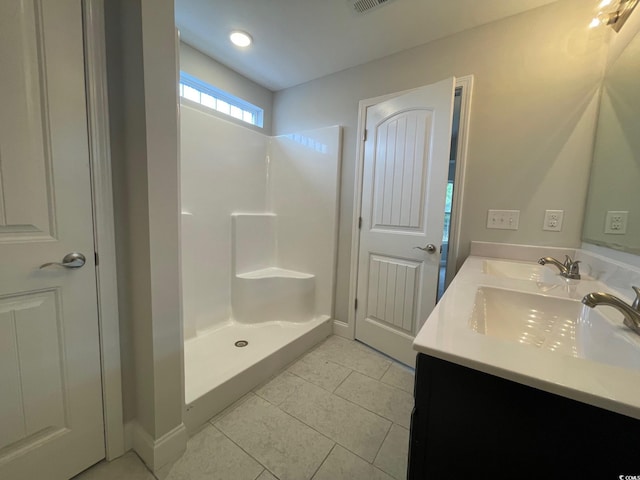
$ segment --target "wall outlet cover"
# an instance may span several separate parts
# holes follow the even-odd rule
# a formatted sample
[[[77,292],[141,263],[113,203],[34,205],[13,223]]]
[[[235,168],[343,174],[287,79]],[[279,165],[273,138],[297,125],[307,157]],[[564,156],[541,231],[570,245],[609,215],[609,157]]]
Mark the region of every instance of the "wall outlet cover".
[[[626,234],[627,230],[628,215],[628,211],[608,211],[606,215],[604,234],[610,234],[621,235]]]
[[[545,213],[543,226],[543,230],[550,231],[561,231],[563,222],[564,210],[546,210]]]

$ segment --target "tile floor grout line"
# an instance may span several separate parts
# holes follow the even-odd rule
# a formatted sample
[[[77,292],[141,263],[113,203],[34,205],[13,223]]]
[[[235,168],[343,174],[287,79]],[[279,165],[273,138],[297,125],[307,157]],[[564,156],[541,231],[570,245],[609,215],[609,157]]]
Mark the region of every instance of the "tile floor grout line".
[[[346,342],[357,345],[355,348],[360,351],[372,355],[378,359],[389,363],[389,365],[383,374],[384,375],[389,368],[393,363],[397,363],[397,361],[386,355],[372,348],[356,339],[348,339],[339,335],[333,334],[329,338],[333,337],[337,337]],[[334,361],[333,363],[337,363],[337,364],[351,369],[376,380],[379,380],[383,377],[381,376],[377,378],[366,373],[353,368],[338,362]],[[327,341],[325,341],[316,348],[316,350]]]
[[[333,392],[329,392],[329,391],[301,377],[300,378],[304,381],[315,387],[320,388],[331,395],[353,405],[362,409],[374,415],[383,420],[390,422],[390,426],[388,427],[387,434],[385,434],[385,439],[392,426],[394,423],[405,430],[409,429],[400,424],[393,419],[388,418],[361,405],[349,399],[343,397]],[[330,440],[335,442],[336,441],[330,438],[325,434],[321,432],[301,419],[291,414],[285,410],[281,408],[281,405],[285,403],[283,402],[279,405],[274,405],[279,409],[286,414],[299,421],[313,430],[329,439]],[[401,392],[407,393],[397,388],[395,389]],[[346,446],[339,444],[350,451]],[[354,372],[352,371],[349,376]],[[382,446],[383,441],[379,448]]]
[[[377,451],[373,461],[372,464],[375,465],[375,463],[374,463],[377,458],[384,443],[388,437],[392,428],[394,424],[393,422],[392,422],[387,431],[384,438]],[[392,475],[391,475],[392,477],[394,476]]]
[[[335,448],[338,443],[336,442],[335,441],[333,446],[324,458],[320,464],[313,473],[309,479],[309,480],[313,480],[316,475],[318,472],[322,467]]]
[[[252,391],[253,394],[271,404],[272,405],[276,406],[276,407],[280,405],[274,403],[270,400],[261,395],[257,392],[256,391]],[[287,397],[286,397],[283,401],[279,402],[282,403],[289,397]]]
[[[392,387],[398,390],[406,393],[413,396],[413,392],[411,392],[392,384],[387,382],[384,382],[381,378],[380,382],[387,386]]]
[[[258,465],[262,466],[264,471],[265,470],[266,470],[277,478],[279,478],[268,469],[268,467],[263,464],[256,458],[247,451],[240,445],[236,442],[228,435],[225,432],[214,425],[212,425],[212,427],[222,434],[222,435],[235,445],[252,459],[258,463]],[[258,475],[259,477],[262,473],[262,472]]]
[[[278,407],[284,413],[288,415],[314,431],[320,435],[326,438],[335,444],[340,446],[349,452],[355,455],[359,458],[368,463],[373,465],[373,463],[368,461],[368,460],[357,453],[352,451],[348,446],[344,445],[338,441],[331,438],[326,435],[318,430],[313,426],[308,424],[301,419]],[[383,417],[379,417],[384,420],[388,420]],[[389,429],[392,427],[390,425]],[[393,425],[393,422],[390,423]],[[385,436],[386,439],[386,433]]]
[[[217,421],[221,420],[238,407],[243,404],[249,399],[251,395],[256,395],[253,391],[249,391],[243,395],[238,399],[223,409],[218,413],[207,420],[206,423],[215,426],[213,421],[214,419]],[[189,437],[190,438],[198,433],[207,425],[204,425],[201,429]]]
[[[274,406],[290,417],[295,420],[301,423],[307,427],[311,429],[331,442],[336,443],[338,443],[336,441],[329,437],[312,426],[307,424],[307,423],[286,411],[279,406]]]
[[[391,419],[385,417],[380,414],[369,409],[353,401],[343,397],[335,393],[329,391],[312,383],[313,382],[306,382],[310,384],[315,387],[320,388],[331,395],[336,397],[364,410],[378,417],[391,423],[398,423]],[[281,409],[285,413],[300,421],[311,428],[313,428],[312,426],[308,425],[303,421],[292,415],[288,412],[279,406],[275,406]]]
[[[405,429],[405,428],[391,420],[390,420],[355,403],[341,397],[335,396],[357,407],[359,407],[366,411],[375,415],[383,420],[388,421],[390,424],[384,438],[379,447],[374,458],[371,462],[357,453],[351,450],[348,446],[344,445],[338,441],[331,438],[322,432],[318,430],[313,426],[308,424],[301,419],[291,414],[278,406],[281,411],[293,418],[337,445],[339,445],[346,450],[360,458],[364,461],[372,465],[376,458],[378,453],[392,426],[395,424]]]
[[[375,381],[383,387],[391,389],[403,394],[407,394],[411,396],[413,399],[413,394],[394,385],[389,384],[384,382],[380,379],[381,380],[376,380],[371,377],[370,377],[359,372],[354,372]]]
[[[289,373],[297,377],[310,384],[318,387],[330,393],[333,393],[333,391],[327,389],[322,386],[315,383],[299,375],[294,372],[291,372],[287,370],[288,372]],[[350,371],[347,376],[347,377],[351,375],[355,370],[352,369],[343,365],[333,362],[327,360],[327,362],[332,363],[340,367],[348,369]],[[341,383],[344,381],[342,379]]]
[[[406,429],[408,427],[404,427],[398,423],[398,422],[393,419],[388,418],[376,412],[349,399],[343,397],[335,393],[331,394],[334,395],[339,398],[351,404],[361,408],[366,411],[375,415],[382,419],[387,421],[391,423],[392,424],[397,424],[402,427]]]
[[[388,373],[391,368],[393,364],[393,362],[390,362],[387,368],[383,374],[378,380],[382,382],[382,378]]]
[[[345,381],[355,373],[355,372],[353,369],[330,393],[335,394],[335,393]]]
[[[266,467],[263,466],[263,470],[252,480],[256,480],[266,471]],[[263,465],[261,464],[260,464],[261,466]]]

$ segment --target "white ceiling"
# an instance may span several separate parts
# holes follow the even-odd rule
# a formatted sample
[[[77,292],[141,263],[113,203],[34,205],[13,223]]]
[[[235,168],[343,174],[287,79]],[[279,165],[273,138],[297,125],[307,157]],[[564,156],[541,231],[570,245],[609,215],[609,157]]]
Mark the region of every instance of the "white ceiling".
[[[348,0],[176,0],[176,21],[181,33],[182,40],[243,75],[274,91],[286,88],[447,36],[471,28],[551,3],[557,0],[391,0],[382,6],[363,14],[356,14]],[[230,44],[228,36],[232,29],[246,30],[254,37],[254,44],[248,49],[240,49]]]

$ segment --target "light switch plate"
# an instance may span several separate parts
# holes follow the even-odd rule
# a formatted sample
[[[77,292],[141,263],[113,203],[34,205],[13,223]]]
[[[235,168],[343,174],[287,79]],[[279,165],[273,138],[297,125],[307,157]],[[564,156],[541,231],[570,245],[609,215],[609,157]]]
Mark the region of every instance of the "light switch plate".
[[[519,210],[489,210],[487,220],[487,229],[493,229],[518,230],[519,222]]]
[[[561,231],[562,227],[564,211],[562,210],[546,210],[544,220],[543,226],[543,230],[550,231]]]

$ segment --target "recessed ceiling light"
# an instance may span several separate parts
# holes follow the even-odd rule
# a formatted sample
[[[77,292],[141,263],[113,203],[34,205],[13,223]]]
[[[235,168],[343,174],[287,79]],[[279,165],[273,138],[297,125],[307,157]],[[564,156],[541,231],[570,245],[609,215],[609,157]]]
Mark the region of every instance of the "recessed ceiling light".
[[[241,31],[236,30],[232,32],[229,37],[232,43],[237,46],[242,47],[248,47],[252,42],[252,37],[248,33]]]

